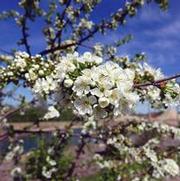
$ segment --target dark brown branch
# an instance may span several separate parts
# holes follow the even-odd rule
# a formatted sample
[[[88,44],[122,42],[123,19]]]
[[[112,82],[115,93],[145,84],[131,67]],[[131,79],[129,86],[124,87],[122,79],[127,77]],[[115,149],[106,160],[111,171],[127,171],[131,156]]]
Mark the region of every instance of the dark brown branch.
[[[68,0],[67,4],[66,2],[66,8],[65,6],[64,10],[60,16],[60,23],[63,23],[64,17],[65,19],[66,12],[71,3],[72,0]],[[58,37],[59,40],[58,45],[60,45],[60,41],[63,28],[64,28],[69,21],[69,19],[68,19],[61,29],[58,31],[54,39],[53,38],[53,42],[54,44]]]
[[[22,129],[16,129],[12,131],[16,134],[38,134],[45,133],[49,133],[53,132],[57,130],[56,128],[51,128],[47,129],[34,129],[30,130]]]
[[[49,49],[43,51],[38,54],[44,55],[55,52],[55,51],[62,50],[68,48],[72,46],[79,45],[83,42],[87,40],[95,34],[99,29],[97,26],[91,33],[77,42],[69,43],[71,44],[60,45],[56,47]]]
[[[157,86],[164,82],[166,82],[170,80],[179,78],[180,76],[180,74],[176,74],[176,75],[166,78],[151,82],[139,84],[135,84],[134,87],[134,88],[138,88],[145,87],[153,85],[153,86]]]
[[[77,164],[77,162],[79,159],[83,151],[86,144],[85,140],[85,136],[82,136],[81,142],[78,146],[77,151],[76,149],[76,154],[75,159],[72,163],[67,173],[63,179],[65,181],[71,180],[71,178],[73,174]]]
[[[30,57],[31,55],[30,45],[28,44],[28,40],[27,36],[28,38],[27,29],[28,29],[27,25],[27,21],[28,13],[26,9],[25,12],[22,22],[22,28],[23,42],[24,45],[28,54],[29,54]]]
[[[72,46],[76,45],[76,43],[69,43],[71,44],[61,45],[60,45],[56,47],[42,51],[38,54],[43,55],[44,55],[58,51],[58,50],[62,50]]]
[[[3,119],[8,117],[17,112],[24,108],[24,107],[28,105],[26,104],[24,104],[23,105],[15,109],[11,110],[4,114],[0,115],[0,117],[3,121]],[[28,104],[29,105],[30,104],[34,104],[35,100],[33,100],[35,99],[31,100]]]
[[[2,115],[0,115],[2,120],[5,118],[6,118],[14,113],[15,113],[22,109],[22,107],[19,107],[19,108],[12,110]]]

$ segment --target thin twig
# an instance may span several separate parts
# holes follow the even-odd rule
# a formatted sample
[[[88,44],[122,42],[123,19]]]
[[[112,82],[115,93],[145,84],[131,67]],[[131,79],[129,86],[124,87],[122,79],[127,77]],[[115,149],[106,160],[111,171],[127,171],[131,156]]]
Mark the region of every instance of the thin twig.
[[[168,78],[161,79],[156,81],[139,84],[136,84],[132,87],[137,88],[145,87],[153,85],[153,86],[157,86],[164,82],[166,82],[170,80],[179,78],[180,76],[180,74],[176,74],[176,75],[168,77]]]

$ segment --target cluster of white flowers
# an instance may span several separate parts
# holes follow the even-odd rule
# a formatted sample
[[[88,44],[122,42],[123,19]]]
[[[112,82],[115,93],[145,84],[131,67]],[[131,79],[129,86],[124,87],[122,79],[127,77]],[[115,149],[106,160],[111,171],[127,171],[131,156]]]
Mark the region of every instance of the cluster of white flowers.
[[[103,56],[103,45],[100,44],[100,43],[96,43],[98,44],[95,44],[93,48],[94,54],[98,55],[99,56]]]
[[[46,120],[59,117],[60,115],[59,111],[53,106],[49,106],[51,107],[48,107],[48,112],[44,115],[44,119],[48,119]]]
[[[117,48],[113,46],[108,46],[107,49],[107,53],[110,57],[115,55],[117,52]]]
[[[143,96],[143,99],[149,101],[150,104],[155,108],[160,108],[164,107],[166,108],[171,105],[177,105],[180,97],[180,86],[173,80],[157,85],[153,85],[154,80],[155,81],[165,78],[160,69],[156,69],[152,67],[146,63],[142,63],[144,64],[137,64],[135,69],[136,71],[137,78],[144,79],[143,83],[147,82],[151,82],[152,84],[152,85],[147,87],[141,91],[141,99]]]
[[[48,166],[43,166],[42,170],[42,174],[45,178],[49,179],[53,176],[51,175],[57,171],[56,165],[57,165],[56,161],[50,158],[50,156],[47,156],[46,159],[46,161],[50,168],[46,167]]]
[[[77,12],[75,8],[73,6],[69,6],[66,10],[66,12],[68,17],[71,21],[75,21],[76,17],[76,12]]]
[[[0,72],[1,74],[0,79],[2,83],[2,86],[0,83],[0,87],[2,87],[4,86],[3,82],[13,81],[17,81],[19,79],[23,79],[27,80],[28,83],[33,83],[40,77],[44,77],[50,73],[51,73],[51,69],[53,69],[53,64],[51,60],[44,61],[43,57],[39,56],[41,55],[31,56],[31,57],[25,52],[16,52],[15,55],[14,60],[9,64],[5,68],[4,66],[0,68]]]
[[[89,31],[93,28],[94,24],[94,23],[86,18],[82,18],[78,24],[77,23],[76,28],[73,33],[72,38],[73,39],[78,41],[78,37],[79,38],[81,37],[83,33],[85,33]]]
[[[103,156],[96,154],[94,155],[94,159],[98,166],[102,169],[106,168],[111,169],[117,169],[123,167],[124,164],[128,164],[130,165],[134,163],[134,164],[138,164],[140,165],[146,163],[146,166],[143,168],[149,170],[149,168],[153,169],[152,171],[152,175],[147,172],[145,177],[147,180],[151,178],[155,178],[159,179],[163,178],[167,176],[177,176],[180,174],[180,170],[178,165],[175,160],[163,156],[161,155],[160,157],[159,153],[154,150],[154,146],[159,144],[159,140],[153,139],[149,141],[144,145],[139,147],[136,147],[130,146],[130,140],[122,135],[119,135],[121,136],[109,138],[107,141],[107,145],[108,145],[112,146],[118,150],[118,153],[116,150],[116,155],[115,159]]]
[[[113,29],[117,29],[120,23],[121,24],[122,24],[126,22],[124,18],[123,17],[123,9],[121,8],[119,9],[112,15],[111,24],[111,28]],[[144,4],[144,0],[136,0],[136,5],[131,5],[133,4],[128,1],[126,1],[126,6],[125,4],[126,8],[127,14],[132,17],[133,16],[135,15],[137,11],[137,7],[142,6]]]
[[[124,127],[123,131],[129,130],[127,135],[122,135],[117,127],[117,129],[113,127],[111,128],[107,126],[108,130],[102,134],[98,134],[99,138],[103,140],[104,138],[108,138],[105,143],[107,150],[112,149],[113,147],[112,157],[109,156],[110,153],[106,156],[107,155],[95,154],[94,159],[101,169],[105,169],[104,168],[116,170],[121,176],[123,179],[125,170],[120,168],[124,168],[124,165],[139,165],[143,166],[144,170],[143,172],[141,166],[139,171],[145,174],[143,179],[138,177],[137,176],[137,180],[143,180],[147,181],[152,179],[161,179],[167,176],[172,176],[172,177],[180,175],[180,169],[176,160],[173,156],[168,154],[168,149],[162,150],[161,145],[161,139],[165,136],[170,136],[174,135],[175,138],[178,139],[180,138],[180,129],[178,128],[172,127],[165,124],[160,124],[156,122],[155,123],[143,122],[141,123],[137,122],[137,126],[133,121],[132,124],[127,124],[128,126],[126,128]],[[153,131],[154,136],[152,135],[151,139],[147,139],[142,137],[141,133],[147,132],[151,133],[149,132]],[[138,174],[138,169],[130,174],[135,178]],[[138,133],[138,135],[134,135],[134,131]],[[151,168],[151,172],[147,171]],[[175,147],[176,151],[179,149]],[[127,169],[129,172],[131,168]],[[140,137],[141,141],[137,138]],[[142,142],[142,138],[144,141]]]
[[[16,52],[14,62],[16,66],[16,67],[20,68],[20,71],[24,71],[26,69],[24,69],[27,65],[26,60],[24,59],[29,58],[29,55],[25,52]]]
[[[154,78],[153,82],[155,80],[159,80],[165,77],[164,76],[162,73],[160,68],[156,69],[155,69],[146,63],[142,63],[144,64],[139,64],[139,68],[136,69],[136,70],[138,73],[139,74],[142,76],[145,76],[143,75],[148,74]]]
[[[123,103],[126,105],[131,106],[138,101],[138,95],[132,92],[133,82],[134,76],[134,72],[129,69],[123,69],[119,67],[116,63],[110,61],[96,67],[92,67],[91,69],[86,69],[82,71],[82,75],[77,78],[74,83],[72,89],[75,93],[76,97],[74,102],[73,102],[76,109],[81,115],[89,114],[89,115],[93,114],[94,110],[107,108],[111,105],[113,108],[114,115],[118,115],[120,112],[121,107],[122,109]]]
[[[58,83],[54,81],[53,77],[52,76],[48,76],[44,78],[41,78],[37,79],[33,87],[33,91],[36,93],[40,94],[41,95],[45,94],[47,95],[52,91],[56,90],[58,86]]]
[[[7,160],[11,160],[15,158],[17,156],[22,154],[24,150],[23,143],[24,141],[23,140],[19,140],[18,142],[10,144],[8,148],[9,152],[6,154],[5,159]]]
[[[91,67],[94,65],[96,65],[102,62],[102,58],[99,57],[91,54],[92,53],[86,52],[88,53],[84,53],[84,55],[80,57],[76,51],[74,54],[69,54],[66,56],[59,58],[58,62],[55,67],[55,69],[51,75],[47,76],[44,78],[40,78],[36,81],[34,86],[33,87],[34,92],[36,93],[43,94],[43,93],[47,95],[48,94],[52,91],[56,91],[59,87],[58,85],[60,85],[63,81],[64,86],[68,88],[72,86],[74,82],[74,79],[81,74],[81,68]]]
[[[1,54],[3,55],[0,54],[0,60],[4,61],[5,62],[9,63],[15,58],[13,56],[9,55],[5,55]]]
[[[44,166],[42,172],[42,174],[45,178],[50,179],[51,178],[53,173],[57,171],[57,169],[55,168],[53,168],[49,170]]]
[[[114,165],[112,161],[110,160],[104,160],[102,156],[98,154],[95,154],[94,157],[93,157],[96,162],[101,169],[106,168],[110,169],[113,168]]]
[[[156,178],[161,178],[166,176],[169,175],[175,177],[173,176],[178,176],[180,174],[180,170],[178,164],[172,159],[164,159],[157,162],[154,162],[153,166],[154,168],[153,172],[153,176]]]
[[[165,173],[169,175],[170,173],[171,176],[175,176],[179,175],[180,171],[179,167],[176,162],[172,159],[163,159],[165,160],[161,160],[160,165],[161,165],[163,170],[164,170]]]
[[[15,70],[18,70],[18,73],[24,72],[27,66],[27,63],[25,59],[29,57],[29,55],[25,52],[16,52],[15,55],[15,57],[13,61],[6,67],[2,67],[0,70],[1,75],[1,79],[4,80],[8,81],[8,79],[13,79],[13,76],[14,78],[16,74]]]
[[[180,138],[180,129],[172,126],[169,126],[169,125],[156,122],[152,123],[146,122],[141,122],[143,123],[139,123],[137,127],[138,129],[142,131],[142,130],[147,131],[151,130],[156,129],[158,133],[162,134],[166,135],[165,134],[169,135],[173,134],[175,136],[173,137]]]
[[[95,122],[94,116],[90,116],[92,117],[88,117],[86,121],[83,125],[83,128],[81,132],[84,134],[89,133],[91,134],[92,131],[96,129],[97,125],[96,120]]]
[[[22,172],[22,169],[19,167],[15,167],[11,172],[11,176],[14,178],[21,176]]]
[[[162,91],[161,87],[152,85],[144,89],[134,89],[134,84],[150,82],[164,78],[164,76],[159,69],[155,69],[146,64],[138,64],[135,66],[129,62],[126,67],[121,67],[120,63],[112,61],[103,62],[103,58],[89,52],[85,52],[82,56],[76,52],[67,54],[68,55],[56,58],[54,62],[44,59],[39,55],[29,57],[28,53],[22,52],[17,52],[15,55],[15,59],[12,64],[1,68],[0,71],[2,74],[0,78],[2,83],[2,87],[4,86],[4,82],[11,80],[17,81],[18,76],[26,80],[28,85],[32,86],[32,90],[37,94],[44,96],[48,96],[50,94],[57,93],[61,94],[62,91],[65,91],[72,104],[75,113],[84,116],[89,115],[87,116],[97,115],[102,117],[106,117],[111,113],[116,116],[122,113],[124,109],[131,108],[141,99],[148,100],[153,105],[157,107],[173,102],[175,98],[178,100],[180,93],[179,85],[172,81],[168,82],[164,86]]]
[[[89,1],[85,0],[74,0],[78,3],[82,3],[84,8],[83,10],[87,13],[91,12],[96,5],[102,1],[100,0],[87,0]]]
[[[150,160],[150,164],[152,165],[153,169],[153,171],[152,176],[159,179],[169,175],[175,177],[173,176],[177,176],[180,174],[180,170],[178,165],[175,160],[169,158],[159,159],[160,158],[158,154],[155,151],[153,147],[154,146],[158,145],[160,142],[159,140],[155,139],[150,139],[143,147],[143,151],[146,157]],[[172,127],[165,124],[158,124],[157,122],[153,124],[149,123],[141,123],[141,127],[139,124],[138,127],[142,130],[156,129],[159,133],[160,134],[165,135],[169,133],[170,134],[175,134],[173,135],[177,138],[175,139],[179,139],[180,135],[180,129],[178,128]]]
[[[153,139],[149,141],[143,146],[143,150],[146,157],[150,160],[150,164],[152,165],[153,169],[153,171],[152,176],[156,178],[160,178],[164,177],[168,175],[174,176],[178,176],[180,172],[179,171],[179,167],[176,162],[172,159],[168,158],[166,158],[159,160],[160,157],[159,156],[153,149],[153,146],[151,145],[158,145],[159,143],[159,141],[155,139],[154,141]]]
[[[93,25],[93,22],[92,21],[88,21],[87,19],[82,18],[80,21],[80,22],[78,26],[79,29],[88,29],[88,30],[92,29]]]

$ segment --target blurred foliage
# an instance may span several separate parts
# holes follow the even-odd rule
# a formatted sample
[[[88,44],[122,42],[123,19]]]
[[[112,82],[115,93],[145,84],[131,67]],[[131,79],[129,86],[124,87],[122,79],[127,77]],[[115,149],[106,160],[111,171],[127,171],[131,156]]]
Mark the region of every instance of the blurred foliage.
[[[45,139],[40,139],[38,148],[30,152],[26,162],[25,169],[26,167],[26,178],[27,180],[31,180],[35,178],[42,180],[49,180],[43,174],[43,169],[45,168],[51,170],[53,167],[50,162],[47,158],[53,159],[55,161],[56,171],[53,173],[51,174],[53,175],[51,181],[62,181],[64,176],[64,174],[68,168],[69,168],[71,163],[72,163],[73,157],[67,150],[67,147],[65,147],[59,152],[62,154],[56,154],[52,157],[50,149],[47,149],[47,140]],[[57,140],[52,138],[52,140],[48,144],[50,147],[50,144],[54,144]]]
[[[8,121],[11,122],[31,122],[38,121],[38,118],[42,118],[47,111],[45,108],[41,107],[31,107],[22,111],[18,111],[12,114],[12,115],[8,117]],[[56,118],[50,121],[68,121],[72,120],[74,116],[73,117],[73,113],[71,109],[64,109],[60,111],[61,113],[60,117],[58,118]],[[45,121],[43,120],[42,120],[40,121]]]

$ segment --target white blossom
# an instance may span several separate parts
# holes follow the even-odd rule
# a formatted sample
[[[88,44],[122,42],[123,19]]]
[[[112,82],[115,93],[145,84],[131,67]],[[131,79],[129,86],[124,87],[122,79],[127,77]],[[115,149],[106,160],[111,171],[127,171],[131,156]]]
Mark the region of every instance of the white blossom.
[[[175,176],[179,175],[180,172],[179,167],[176,162],[172,159],[164,159],[165,160],[161,160],[159,163],[164,171],[166,173],[172,175],[170,176]]]
[[[84,29],[85,28],[89,30],[93,27],[93,22],[91,21],[86,20],[88,19],[82,18],[79,24],[79,27],[77,28],[83,28]]]
[[[104,108],[108,106],[109,104],[109,99],[105,97],[101,97],[100,99],[99,97],[99,104],[101,108]]]
[[[78,98],[73,102],[74,106],[78,112],[78,114],[83,115],[87,114],[92,115],[93,111],[92,105],[91,98],[86,96],[82,96],[84,97]]]
[[[33,88],[33,90],[34,92],[39,94],[42,95],[44,94],[42,93],[48,94],[52,91],[55,91],[58,86],[57,82],[55,81],[54,81],[53,77],[49,76],[45,77],[47,78],[41,78],[37,79]]]
[[[65,79],[64,82],[64,86],[68,88],[72,86],[73,84],[73,80],[69,79]]]
[[[46,120],[59,117],[60,115],[59,111],[53,106],[49,106],[51,107],[48,107],[48,112],[44,115],[44,119],[48,119]]]
[[[17,176],[21,175],[22,171],[23,170],[19,167],[15,167],[11,172],[11,176],[13,177],[17,177]]]

